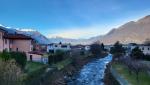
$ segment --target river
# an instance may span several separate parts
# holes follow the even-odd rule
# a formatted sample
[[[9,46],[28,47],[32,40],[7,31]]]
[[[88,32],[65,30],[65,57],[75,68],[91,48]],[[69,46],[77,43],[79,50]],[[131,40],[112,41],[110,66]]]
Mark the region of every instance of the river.
[[[84,65],[82,69],[80,71],[78,75],[76,75],[76,76],[72,81],[68,82],[68,85],[104,85],[103,79],[105,74],[104,71],[105,73],[106,65],[112,60],[112,56],[110,53],[109,55],[103,58],[99,59],[96,60],[88,63],[89,64]]]

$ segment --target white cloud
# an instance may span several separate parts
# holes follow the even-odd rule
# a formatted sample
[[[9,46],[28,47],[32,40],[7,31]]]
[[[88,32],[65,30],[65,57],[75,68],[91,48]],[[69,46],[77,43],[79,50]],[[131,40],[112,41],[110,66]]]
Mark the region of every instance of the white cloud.
[[[6,26],[2,24],[0,24],[0,26],[4,27],[9,29],[13,27]]]
[[[22,29],[18,28],[17,30],[24,31],[35,31],[37,30],[31,29]]]
[[[83,38],[89,38],[94,36],[106,34],[109,30],[108,27],[106,31],[106,29],[102,29],[102,27],[98,26],[92,26],[90,27],[85,27],[81,28],[83,27],[78,28],[74,28],[66,30],[67,29],[63,30],[58,30],[58,32],[50,34],[47,36],[49,38],[59,36],[57,37],[70,38],[76,39]]]
[[[1,23],[0,26],[3,26]]]

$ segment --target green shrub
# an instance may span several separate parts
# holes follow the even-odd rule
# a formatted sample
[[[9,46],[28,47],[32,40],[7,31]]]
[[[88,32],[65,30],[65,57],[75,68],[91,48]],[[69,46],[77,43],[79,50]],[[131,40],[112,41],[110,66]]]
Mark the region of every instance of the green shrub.
[[[4,52],[0,53],[0,58],[1,56],[2,60],[7,61],[11,59],[14,59],[15,60],[17,64],[21,66],[21,68],[24,68],[26,64],[27,60],[26,54],[22,52],[12,52],[2,51]]]
[[[150,61],[150,55],[145,55],[143,58],[143,60],[145,60]]]
[[[45,70],[47,67],[48,66],[43,66],[38,69],[32,72],[28,73],[28,74],[24,80],[25,84],[26,85],[39,85],[40,81],[41,81],[42,75],[45,71]]]
[[[63,60],[65,56],[64,56],[66,52],[61,50],[58,50],[54,53],[56,54],[50,54],[48,58],[48,62],[49,64],[56,63]]]
[[[5,61],[9,60],[11,57],[10,53],[4,50],[1,54],[0,52],[0,57]]]
[[[17,63],[22,67],[20,68],[24,68],[26,64],[27,60],[26,54],[22,52],[10,52],[11,58],[15,59]]]

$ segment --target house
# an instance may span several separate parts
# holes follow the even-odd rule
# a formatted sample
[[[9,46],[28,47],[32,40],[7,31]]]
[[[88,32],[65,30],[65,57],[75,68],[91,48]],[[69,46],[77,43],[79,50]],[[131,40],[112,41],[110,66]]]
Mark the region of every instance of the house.
[[[0,29],[0,52],[4,51],[2,50],[7,50],[7,48],[9,52],[9,40],[4,38],[3,36],[5,35],[7,31],[1,28]]]
[[[145,55],[150,55],[150,45],[139,45],[139,47],[141,50],[141,52],[142,50]]]
[[[28,55],[27,59],[28,61],[32,61],[37,62],[46,63],[44,64],[48,63],[48,57],[44,55],[46,54],[44,52],[36,51],[35,51],[28,52],[28,53],[27,57]]]
[[[109,51],[110,51],[113,46],[114,45],[105,45],[104,48],[105,49]]]
[[[11,30],[4,27],[1,27],[0,25],[0,52],[1,52],[5,50],[9,52],[13,51],[14,52],[22,52],[26,53],[27,59],[28,61],[41,62],[47,63],[48,61],[48,57],[44,57],[44,53],[45,54],[47,49],[47,45],[42,45],[37,42],[35,41],[37,40],[35,40],[29,36],[22,34],[20,34],[15,31],[12,32]],[[63,45],[62,46],[63,48]]]
[[[5,45],[4,46],[7,51],[12,51],[25,52],[25,53],[29,52],[33,50],[33,44],[32,46],[33,41],[34,40],[30,37],[20,34],[6,34],[2,37],[5,39],[4,43],[5,41]]]
[[[7,52],[14,51],[23,52],[27,52],[31,51],[33,46],[32,47],[32,43],[33,39],[30,37],[20,34],[14,33],[13,34],[7,33],[9,32],[5,29],[1,27],[0,28],[0,51],[2,52],[4,50],[9,51]]]
[[[128,52],[130,53],[135,47],[139,47],[140,50],[146,55],[150,55],[150,45],[140,44],[135,44],[132,43],[128,44]]]
[[[91,50],[90,49],[90,45],[85,45],[84,49],[87,51]]]
[[[60,43],[56,44],[58,43],[52,43],[47,45],[47,52],[54,53],[58,50],[69,51],[71,50],[71,45],[66,43],[62,44],[60,41]]]
[[[85,46],[80,44],[78,45],[71,46],[71,49],[75,49],[80,50],[85,48]]]

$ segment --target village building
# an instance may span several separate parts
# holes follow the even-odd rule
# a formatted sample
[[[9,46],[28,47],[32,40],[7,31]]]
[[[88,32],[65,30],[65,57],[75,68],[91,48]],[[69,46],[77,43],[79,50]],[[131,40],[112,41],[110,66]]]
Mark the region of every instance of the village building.
[[[52,53],[54,53],[58,50],[66,51],[70,51],[71,49],[71,45],[69,44],[63,43],[63,45],[60,41],[60,43],[56,44],[58,43],[52,43],[47,45],[47,52]]]
[[[5,43],[4,44],[5,50],[9,51],[24,52],[26,53],[32,51],[33,49],[33,44],[32,46],[33,41],[34,40],[30,37],[20,34],[5,34],[4,36],[5,42],[4,40]]]
[[[110,51],[113,46],[114,45],[105,45],[104,48],[105,49],[109,51]]]
[[[23,35],[24,34],[13,33],[7,32],[9,31],[4,28],[4,27],[0,27],[0,52],[4,51],[4,50],[8,52],[24,52],[26,54],[27,58],[28,61],[43,62],[47,62],[48,59],[43,58],[44,53],[46,53],[46,45],[43,45],[39,44],[33,39],[29,36]],[[44,59],[46,60],[43,60]]]
[[[84,49],[87,51],[91,50],[90,49],[90,45],[85,45]]]
[[[46,63],[44,64],[48,63],[48,58],[45,54],[44,52],[36,51],[30,51],[32,52],[27,52],[29,53],[27,59],[27,60],[37,62]]]
[[[131,46],[131,50],[135,48],[135,47],[139,47],[140,50],[146,55],[150,55],[150,45],[140,44],[139,45],[135,45]]]

